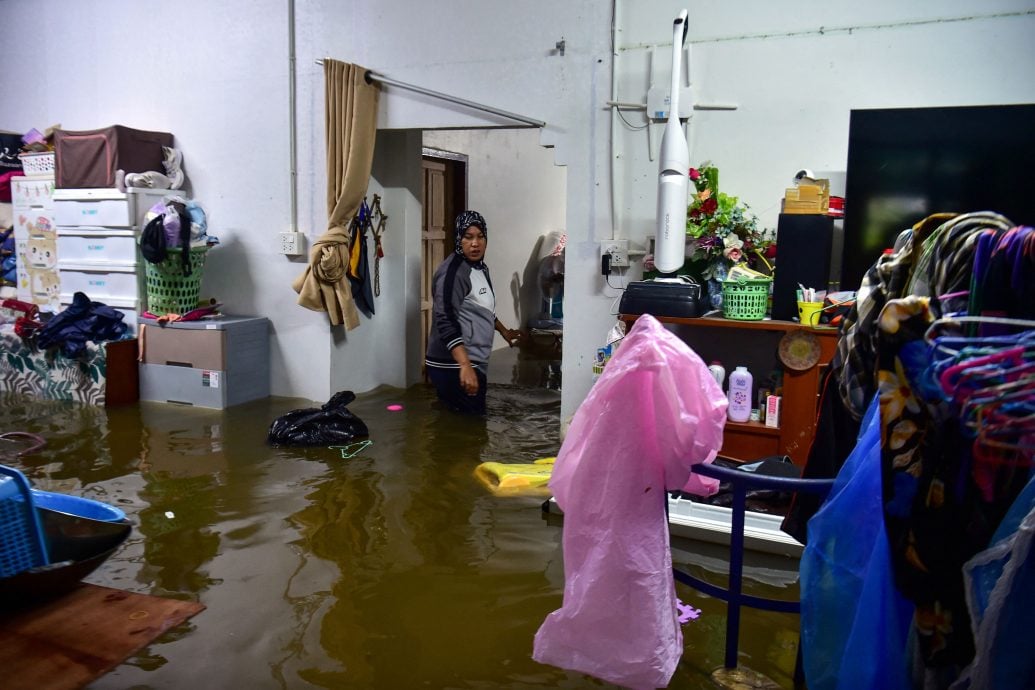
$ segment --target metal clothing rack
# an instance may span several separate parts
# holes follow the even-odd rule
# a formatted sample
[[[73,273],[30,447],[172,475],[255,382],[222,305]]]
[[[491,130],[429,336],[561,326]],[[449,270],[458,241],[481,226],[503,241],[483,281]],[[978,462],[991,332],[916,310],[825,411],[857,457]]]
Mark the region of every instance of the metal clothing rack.
[[[471,101],[447,94],[393,79],[367,69],[365,79],[368,83],[375,82],[411,91],[469,108],[486,112],[522,123],[527,127],[542,128],[547,124],[543,121],[534,119],[508,111]],[[320,65],[324,64],[324,59],[319,59],[314,62]]]

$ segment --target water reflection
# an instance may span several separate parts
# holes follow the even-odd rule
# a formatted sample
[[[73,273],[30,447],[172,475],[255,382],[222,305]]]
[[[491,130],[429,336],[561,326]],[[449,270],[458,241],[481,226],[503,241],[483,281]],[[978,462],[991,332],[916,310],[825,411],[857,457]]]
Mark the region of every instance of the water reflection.
[[[559,528],[543,521],[537,498],[492,496],[471,474],[480,460],[526,462],[558,452],[559,393],[536,385],[493,384],[486,421],[459,416],[437,409],[431,388],[382,389],[360,396],[349,408],[369,426],[372,444],[349,459],[333,448],[268,448],[263,441],[271,420],[293,409],[311,406],[311,401],[274,398],[219,411],[150,403],[110,409],[8,398],[0,411],[0,429],[33,431],[48,438],[47,449],[16,462],[39,486],[97,497],[120,505],[136,526],[130,541],[89,580],[120,589],[201,601],[209,608],[90,686],[92,690],[135,688],[412,688],[581,688],[604,684],[531,661],[532,638],[545,616],[559,606],[563,582]],[[687,651],[670,688],[711,687],[706,674],[722,660],[723,605],[688,590],[679,594],[706,612],[686,629]],[[745,612],[742,646],[752,667],[784,682],[793,665],[796,618]],[[772,585],[757,593],[772,596]]]

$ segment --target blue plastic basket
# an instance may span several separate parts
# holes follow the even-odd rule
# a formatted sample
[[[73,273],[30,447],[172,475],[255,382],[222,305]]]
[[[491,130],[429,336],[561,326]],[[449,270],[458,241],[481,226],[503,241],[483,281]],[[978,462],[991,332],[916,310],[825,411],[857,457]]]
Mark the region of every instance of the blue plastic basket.
[[[27,480],[18,470],[0,465],[0,578],[10,577],[22,572],[48,563],[46,544],[39,518],[34,507],[31,490]]]

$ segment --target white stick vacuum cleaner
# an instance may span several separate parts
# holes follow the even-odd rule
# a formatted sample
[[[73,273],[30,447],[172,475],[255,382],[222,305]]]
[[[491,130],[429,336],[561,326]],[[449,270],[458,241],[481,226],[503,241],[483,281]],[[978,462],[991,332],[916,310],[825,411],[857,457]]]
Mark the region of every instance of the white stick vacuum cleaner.
[[[688,195],[689,156],[688,144],[679,119],[679,89],[681,73],[681,49],[687,35],[688,13],[685,8],[674,21],[673,32],[670,108],[661,144],[659,168],[655,265],[662,276],[672,276],[684,264]]]
[[[673,25],[672,66],[670,104],[660,152],[654,263],[660,277],[651,281],[632,282],[623,294],[619,309],[622,314],[639,314],[648,313],[658,316],[696,317],[701,315],[701,286],[685,276],[675,276],[685,261],[686,226],[688,202],[689,164],[688,144],[679,118],[679,101],[681,70],[681,51],[687,35],[689,13],[685,9],[676,18]]]

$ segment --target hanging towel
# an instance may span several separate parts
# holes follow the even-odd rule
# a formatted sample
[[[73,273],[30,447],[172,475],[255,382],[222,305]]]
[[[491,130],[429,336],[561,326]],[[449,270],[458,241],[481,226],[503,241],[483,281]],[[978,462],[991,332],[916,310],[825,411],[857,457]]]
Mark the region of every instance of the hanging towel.
[[[533,658],[539,662],[579,671],[627,688],[665,688],[682,653],[682,636],[679,624],[665,508],[666,490],[682,490],[704,495],[717,492],[719,482],[690,473],[692,464],[711,462],[721,446],[727,400],[700,357],[650,315],[641,316],[576,413],[556,462],[549,486],[564,514],[563,537],[565,584],[562,607],[548,616],[536,635]]]

